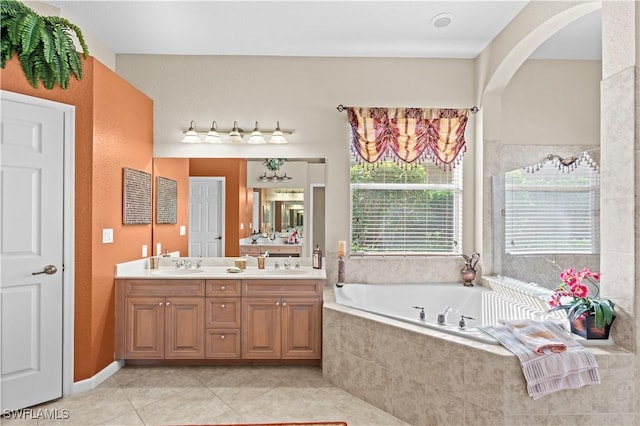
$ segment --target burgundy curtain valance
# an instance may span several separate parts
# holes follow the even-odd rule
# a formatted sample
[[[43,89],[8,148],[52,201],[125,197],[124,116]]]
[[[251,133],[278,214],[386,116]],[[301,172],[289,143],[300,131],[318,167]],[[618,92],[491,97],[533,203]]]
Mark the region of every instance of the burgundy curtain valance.
[[[444,109],[350,107],[346,109],[352,133],[351,148],[361,162],[373,164],[390,159],[408,164],[421,164],[425,161],[431,161],[443,169],[450,169],[460,162],[466,149],[464,133],[468,118],[469,109]]]

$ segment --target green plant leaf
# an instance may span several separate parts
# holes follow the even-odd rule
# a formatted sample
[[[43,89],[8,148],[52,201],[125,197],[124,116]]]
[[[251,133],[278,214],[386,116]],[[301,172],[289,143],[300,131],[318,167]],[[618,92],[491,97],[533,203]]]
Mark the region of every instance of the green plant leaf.
[[[22,48],[22,52],[25,54],[29,54],[34,51],[41,39],[41,34],[44,29],[44,21],[40,16],[33,14],[35,15],[27,15],[23,21],[20,33]]]
[[[53,88],[57,82],[63,89],[68,87],[71,71],[79,80],[82,76],[82,61],[76,49],[71,33],[74,33],[83,49],[83,53],[86,57],[89,53],[80,28],[63,18],[59,17],[42,17],[20,2],[15,0],[1,0],[0,5],[0,33],[1,41],[0,63],[3,69],[13,55],[17,53],[25,76],[33,87],[38,87],[38,81],[42,81],[44,86],[49,89]]]

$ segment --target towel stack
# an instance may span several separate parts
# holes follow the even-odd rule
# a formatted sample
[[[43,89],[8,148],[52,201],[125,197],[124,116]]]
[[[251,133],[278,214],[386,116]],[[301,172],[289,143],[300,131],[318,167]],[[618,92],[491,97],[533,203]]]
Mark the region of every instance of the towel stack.
[[[539,322],[531,320],[518,320],[514,321],[506,321],[501,325],[478,327],[483,331],[497,339],[503,346],[515,354],[519,359],[527,385],[527,392],[534,400],[557,391],[569,389],[574,389],[591,384],[599,384],[600,380],[597,363],[593,354],[584,348],[567,333],[562,327],[552,322]]]

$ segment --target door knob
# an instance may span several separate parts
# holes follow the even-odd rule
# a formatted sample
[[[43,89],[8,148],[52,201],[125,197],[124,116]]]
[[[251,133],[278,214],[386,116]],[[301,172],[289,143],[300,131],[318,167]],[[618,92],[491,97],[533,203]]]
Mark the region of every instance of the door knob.
[[[220,236],[214,238],[217,240],[221,240],[223,238]]]
[[[32,275],[46,274],[51,275],[55,274],[57,272],[57,268],[53,265],[48,265],[44,267],[43,271],[37,272],[32,272]]]

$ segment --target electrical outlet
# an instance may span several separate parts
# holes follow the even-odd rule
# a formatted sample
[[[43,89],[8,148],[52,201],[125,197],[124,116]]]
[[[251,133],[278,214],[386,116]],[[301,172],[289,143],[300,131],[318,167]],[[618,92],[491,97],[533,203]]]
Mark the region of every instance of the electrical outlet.
[[[179,236],[180,235],[182,236],[186,235],[186,226],[182,225],[184,226],[180,226]]]
[[[104,244],[113,243],[114,238],[113,235],[113,229],[111,228],[104,228],[102,231],[102,243]]]
[[[156,255],[158,256],[162,255],[162,247],[161,243],[157,243],[156,246]]]
[[[142,245],[142,256],[143,258],[147,257],[148,253],[148,246],[146,245]]]

